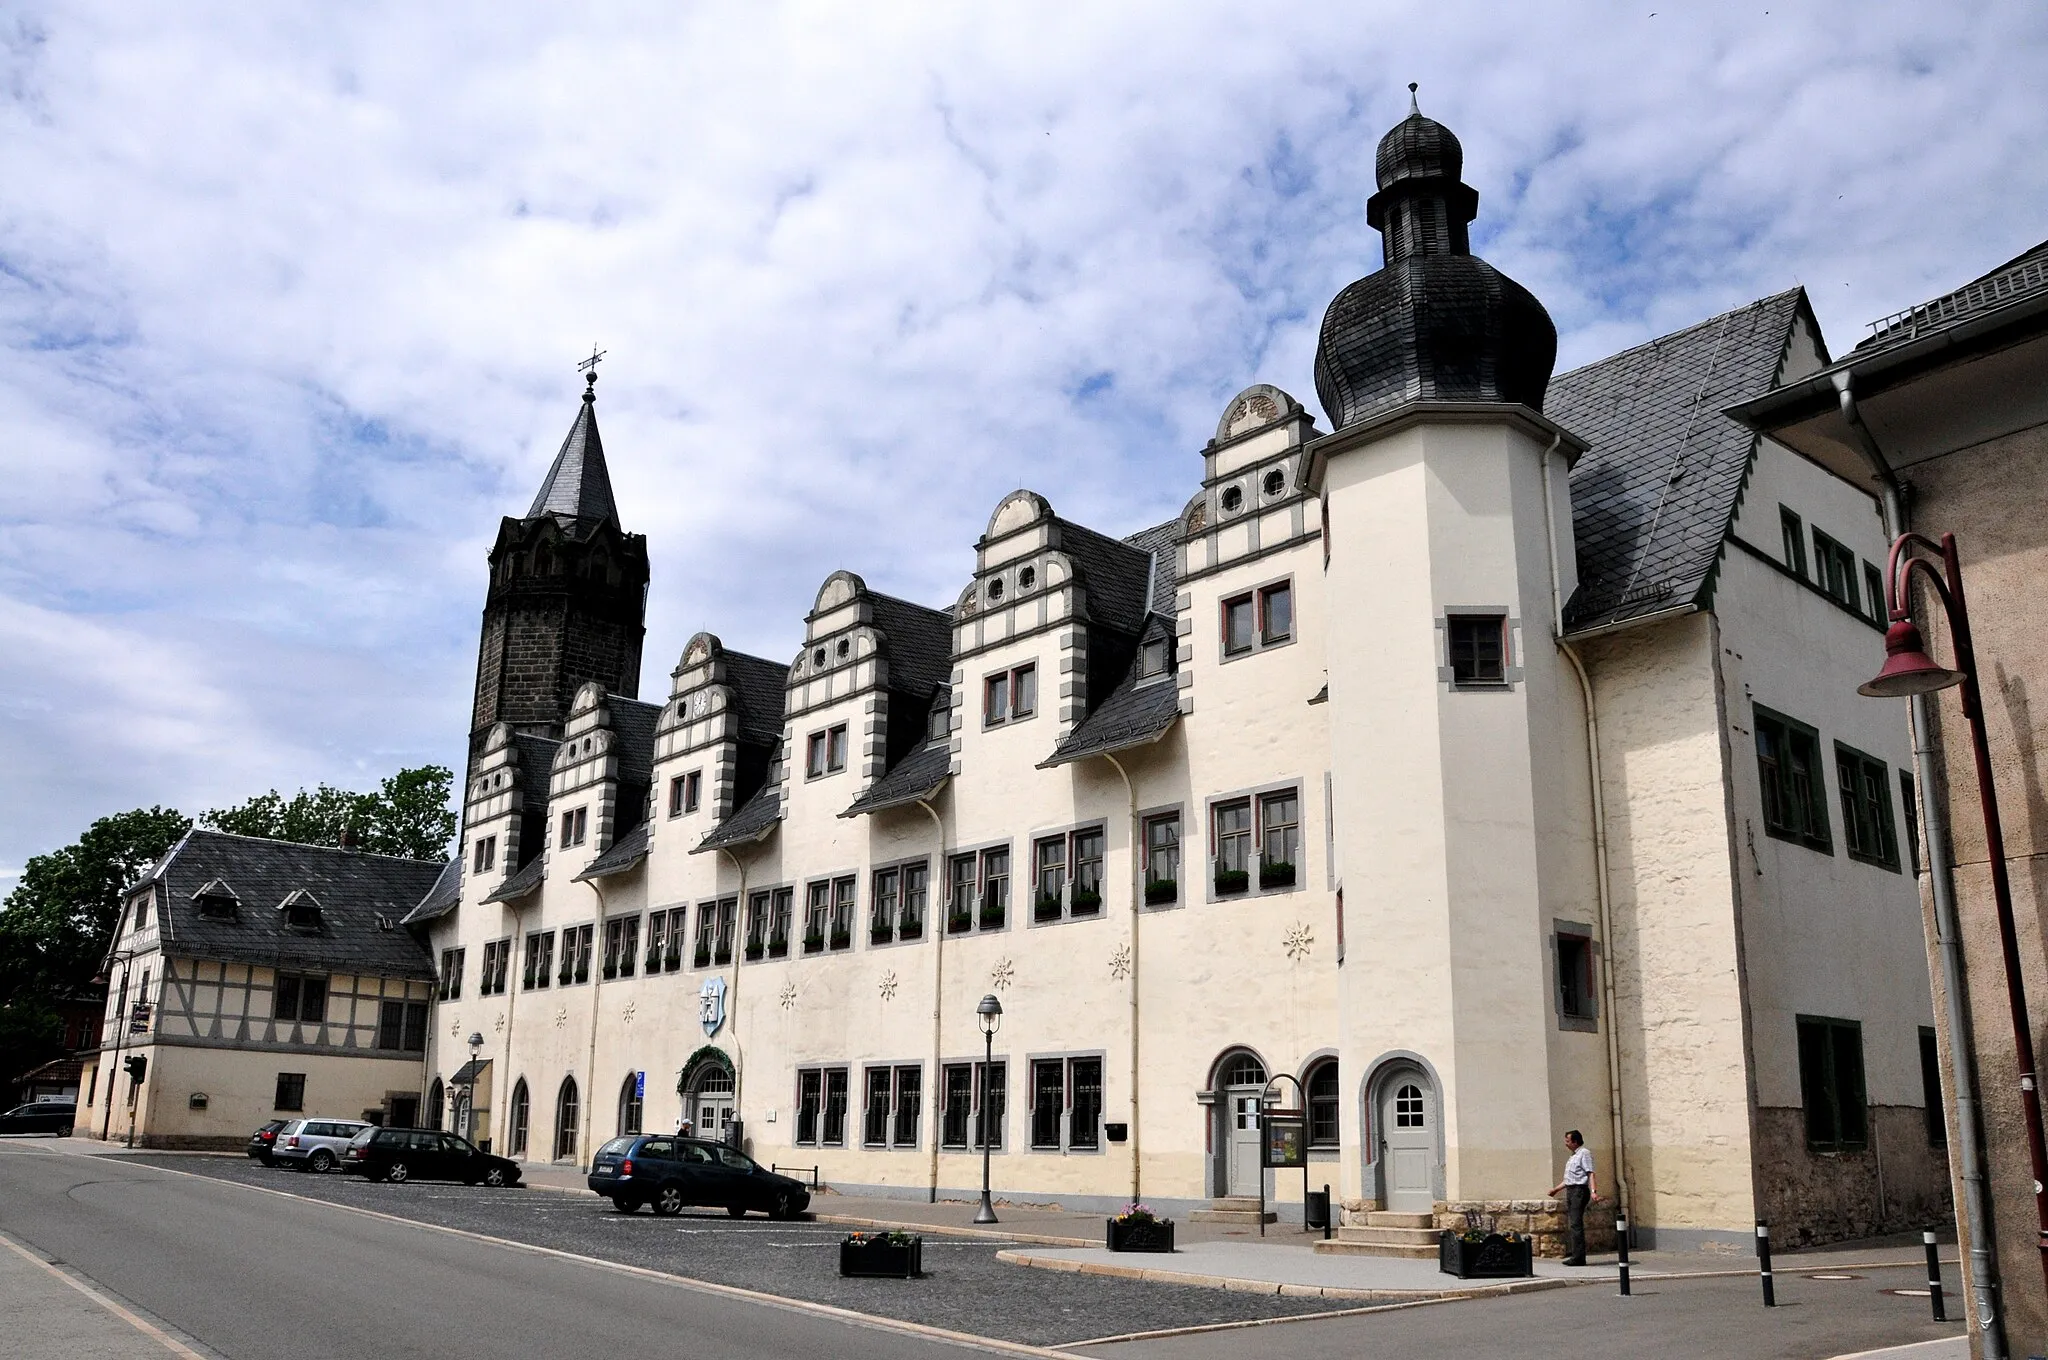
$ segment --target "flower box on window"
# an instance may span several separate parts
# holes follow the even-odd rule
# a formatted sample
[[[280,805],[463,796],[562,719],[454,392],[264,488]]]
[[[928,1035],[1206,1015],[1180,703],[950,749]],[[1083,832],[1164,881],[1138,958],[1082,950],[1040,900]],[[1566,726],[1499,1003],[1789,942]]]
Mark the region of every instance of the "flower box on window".
[[[730,964],[732,956],[730,945],[726,945],[718,949],[714,955],[714,962],[721,966]]]
[[[830,937],[830,947],[834,950],[841,950],[849,948],[851,943],[851,934],[849,930],[838,928],[833,931]]]
[[[963,933],[969,931],[972,927],[973,922],[971,913],[965,910],[955,910],[949,914],[948,923],[948,933]]]
[[[1148,879],[1145,891],[1145,900],[1148,905],[1167,905],[1177,901],[1178,891],[1177,881],[1169,879]]]
[[[659,971],[662,959],[662,953],[659,948],[648,949],[645,959],[645,970],[650,974]]]
[[[1137,1252],[1170,1253],[1174,1251],[1174,1224],[1172,1220],[1159,1218],[1143,1205],[1133,1204],[1117,1215],[1107,1219],[1107,1248],[1113,1252]]]
[[[905,920],[900,926],[898,935],[901,940],[906,941],[919,939],[922,935],[922,920]]]
[[[767,951],[770,957],[778,958],[785,957],[789,951],[789,943],[787,937],[774,937],[769,940]]]
[[[695,953],[692,966],[697,969],[704,969],[709,967],[711,963],[711,953],[708,946],[700,946]]]
[[[819,931],[808,931],[804,936],[803,947],[804,953],[811,953],[820,952],[824,947],[824,936]]]
[[[982,929],[1000,929],[1004,923],[1004,908],[998,904],[985,904],[981,908],[979,920]]]
[[[1296,882],[1296,866],[1288,862],[1262,862],[1259,871],[1260,884],[1261,888],[1292,887]]]
[[[1440,1236],[1440,1271],[1465,1279],[1504,1278],[1523,1278],[1533,1275],[1533,1246],[1530,1237],[1514,1233],[1458,1232],[1446,1230]]]
[[[664,965],[666,970],[673,971],[679,969],[681,963],[680,946],[669,949],[665,954]]]
[[[602,968],[602,977],[606,980],[614,980],[618,975],[618,968],[616,964],[608,963]]]
[[[1070,910],[1072,915],[1088,915],[1097,913],[1101,907],[1101,894],[1097,891],[1076,886],[1070,890]]]
[[[765,949],[763,943],[758,940],[750,940],[745,947],[745,958],[749,961],[756,961],[764,957]]]
[[[1241,894],[1249,889],[1249,874],[1247,870],[1217,868],[1214,877],[1214,887],[1217,895],[1222,896]]]
[[[1062,916],[1062,906],[1058,893],[1040,894],[1034,903],[1034,920],[1041,922],[1056,920]]]
[[[839,1272],[842,1277],[915,1278],[921,1275],[922,1236],[897,1232],[853,1233],[841,1241],[839,1256]]]
[[[871,924],[870,937],[871,944],[885,944],[890,942],[892,938],[892,930],[887,920],[877,920]]]

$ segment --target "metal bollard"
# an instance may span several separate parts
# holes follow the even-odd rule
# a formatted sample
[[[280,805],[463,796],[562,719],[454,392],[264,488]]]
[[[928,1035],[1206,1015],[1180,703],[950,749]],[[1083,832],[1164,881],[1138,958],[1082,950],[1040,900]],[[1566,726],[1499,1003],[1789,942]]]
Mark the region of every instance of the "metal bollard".
[[[1325,1207],[1323,1227],[1323,1237],[1326,1241],[1331,1239],[1334,1220],[1338,1211],[1330,1195],[1330,1186],[1326,1183],[1323,1188]]]
[[[1771,1263],[1768,1225],[1760,1220],[1756,1225],[1757,1254],[1759,1261],[1759,1269],[1764,1307],[1776,1307],[1773,1275]]]
[[[1631,1292],[1628,1225],[1625,1217],[1618,1216],[1615,1224],[1618,1258],[1619,1293],[1623,1297],[1629,1296]]]
[[[1922,1235],[1927,1259],[1928,1279],[1933,1320],[1937,1322],[1946,1321],[1943,1291],[1936,1235],[1935,1231],[1927,1230]]]

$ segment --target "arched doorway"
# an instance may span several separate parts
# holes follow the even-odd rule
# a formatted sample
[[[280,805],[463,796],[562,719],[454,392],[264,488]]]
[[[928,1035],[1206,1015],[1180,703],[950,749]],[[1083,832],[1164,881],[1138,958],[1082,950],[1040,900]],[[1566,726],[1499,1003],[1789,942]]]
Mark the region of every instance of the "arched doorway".
[[[1216,1064],[1211,1084],[1215,1109],[1213,1141],[1216,1193],[1223,1196],[1258,1196],[1261,1187],[1260,1126],[1261,1097],[1270,1075],[1264,1062],[1250,1050],[1238,1049],[1226,1053]]]
[[[517,1082],[513,1091],[510,1110],[509,1143],[511,1156],[522,1158],[526,1156],[529,1142],[530,1102],[527,1084],[522,1076]]]
[[[1442,1155],[1439,1099],[1434,1081],[1418,1064],[1398,1061],[1382,1069],[1374,1084],[1370,1111],[1381,1201],[1389,1212],[1430,1212],[1437,1198]]]
[[[443,1082],[437,1076],[431,1083],[428,1089],[425,1104],[425,1127],[437,1130],[442,1129],[445,1095]]]
[[[730,1060],[723,1051],[708,1044],[692,1055],[679,1075],[678,1092],[681,1099],[681,1118],[696,1137],[719,1141],[728,1140],[735,1112],[735,1075]]]
[[[553,1155],[555,1160],[568,1160],[576,1157],[580,1114],[579,1094],[575,1079],[571,1076],[564,1078],[558,1094],[556,1118],[556,1132]]]
[[[617,1133],[622,1136],[635,1135],[643,1132],[643,1113],[642,1080],[638,1071],[626,1073],[619,1095]]]

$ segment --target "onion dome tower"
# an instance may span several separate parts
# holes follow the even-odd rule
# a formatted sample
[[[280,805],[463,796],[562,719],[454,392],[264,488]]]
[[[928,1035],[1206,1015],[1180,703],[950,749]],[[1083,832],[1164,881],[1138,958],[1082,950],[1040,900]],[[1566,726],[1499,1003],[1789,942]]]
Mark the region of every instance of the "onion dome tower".
[[[1449,129],[1419,113],[1411,86],[1411,114],[1383,137],[1376,153],[1377,191],[1367,203],[1368,223],[1383,234],[1384,268],[1348,286],[1332,301],[1323,320],[1314,367],[1316,390],[1335,431],[1409,401],[1515,403],[1540,411],[1556,355],[1556,328],[1534,295],[1470,252],[1467,226],[1477,215],[1478,193],[1462,181],[1462,146]]]

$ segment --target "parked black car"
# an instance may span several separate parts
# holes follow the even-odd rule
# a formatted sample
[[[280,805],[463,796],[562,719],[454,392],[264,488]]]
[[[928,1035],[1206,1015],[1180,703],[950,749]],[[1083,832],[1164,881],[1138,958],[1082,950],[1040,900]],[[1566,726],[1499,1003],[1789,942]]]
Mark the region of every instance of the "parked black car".
[[[76,1117],[76,1105],[74,1101],[55,1101],[43,1100],[20,1106],[0,1114],[0,1133],[51,1133],[61,1136],[70,1136]]]
[[[253,1132],[246,1147],[247,1156],[267,1166],[275,1164],[272,1155],[278,1133],[289,1121],[283,1120],[271,1120]]]
[[[599,1148],[587,1179],[590,1189],[609,1199],[620,1212],[632,1213],[642,1204],[651,1205],[657,1214],[674,1215],[691,1206],[723,1207],[734,1218],[754,1209],[777,1219],[793,1218],[807,1208],[810,1195],[803,1182],[766,1170],[740,1152],[724,1145],[675,1135],[639,1135],[614,1139]]]
[[[400,1183],[416,1179],[448,1180],[499,1187],[520,1185],[521,1175],[518,1163],[483,1152],[459,1136],[433,1130],[371,1128],[358,1135],[349,1145],[341,1169],[372,1179]]]

